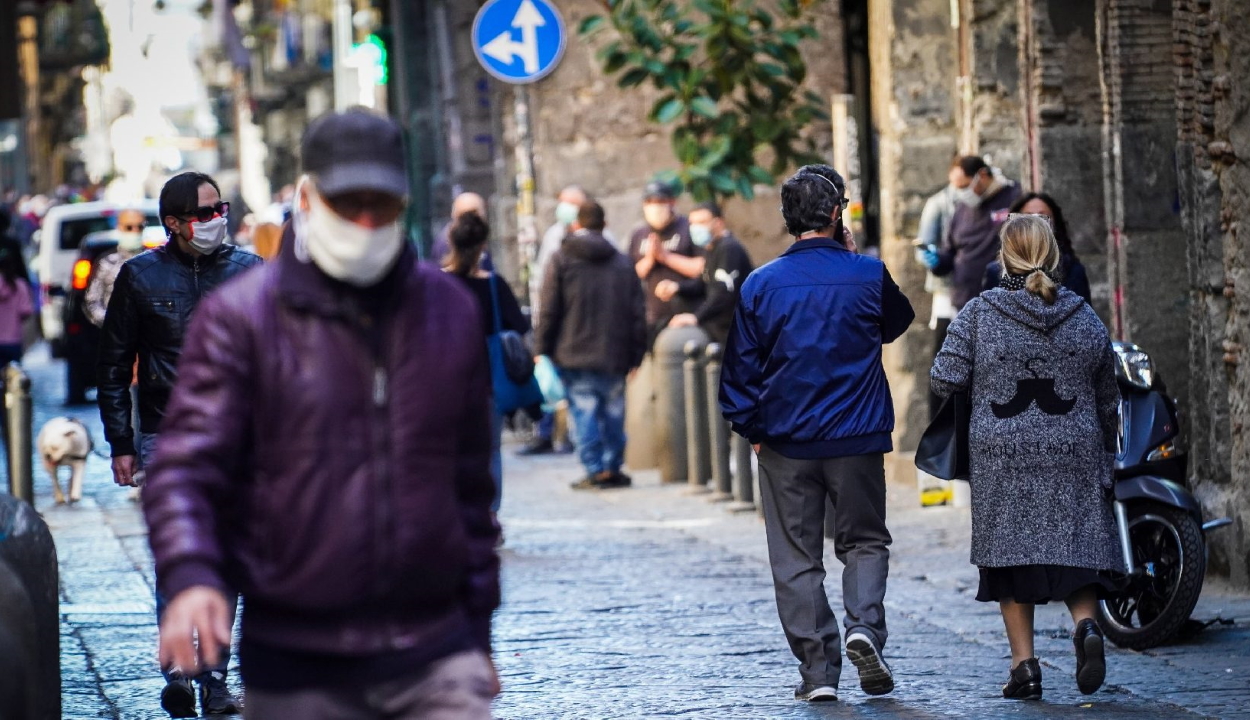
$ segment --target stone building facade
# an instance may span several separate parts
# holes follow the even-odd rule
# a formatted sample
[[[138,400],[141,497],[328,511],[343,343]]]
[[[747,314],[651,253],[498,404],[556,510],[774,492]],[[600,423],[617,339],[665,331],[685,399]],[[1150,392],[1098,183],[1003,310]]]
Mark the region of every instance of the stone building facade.
[[[617,87],[615,77],[606,77],[595,54],[607,38],[586,40],[576,36],[576,28],[589,15],[603,13],[603,3],[592,0],[553,0],[571,34],[561,65],[547,77],[528,88],[532,129],[536,203],[539,233],[554,220],[555,196],[565,185],[581,185],[605,207],[609,227],[622,241],[641,220],[642,187],[658,172],[677,169],[667,129],[648,122],[646,116],[659,93],[648,84],[624,91]],[[759,186],[756,201],[731,200],[724,208],[730,225],[758,263],[778,255],[791,241],[783,232],[774,189]],[[825,2],[812,19],[821,39],[807,43],[802,51],[809,67],[809,87],[828,99],[846,91],[841,22],[834,2]],[[502,112],[504,147],[511,148],[515,140],[511,89],[504,89],[495,97]],[[507,191],[512,184],[513,158],[510,150],[500,155],[508,170],[501,176],[499,201],[506,212],[516,201]],[[832,139],[828,123],[816,123],[811,131],[817,153],[831,158]],[[691,206],[687,197],[678,209]]]
[[[1250,91],[1250,16],[1240,0],[1177,0],[1174,11],[1172,57],[1176,70],[1177,146],[1178,186],[1187,256],[1190,341],[1189,365],[1191,472],[1200,498],[1209,513],[1233,517],[1233,526],[1213,536],[1211,566],[1244,586],[1250,583],[1250,446],[1245,431],[1250,415],[1250,357],[1244,349],[1250,341],[1250,185]]]
[[[1243,586],[1250,583],[1250,445],[1242,436],[1250,405],[1250,379],[1244,347],[1250,341],[1247,254],[1239,233],[1250,212],[1250,178],[1244,166],[1250,143],[1250,46],[1250,19],[1236,0],[962,0],[958,2],[883,0],[873,3],[874,118],[881,149],[883,252],[912,298],[922,298],[922,274],[909,264],[909,244],[923,199],[945,182],[939,161],[948,149],[985,154],[1026,189],[1050,192],[1064,207],[1079,255],[1090,271],[1095,306],[1117,338],[1137,343],[1150,352],[1171,393],[1180,401],[1189,443],[1191,480],[1208,516],[1232,516],[1234,525],[1211,536],[1211,568]],[[924,422],[922,399],[930,356],[928,330],[918,325],[887,356],[900,421],[896,437],[901,450],[913,449]],[[897,459],[896,473],[906,473],[906,452]]]
[[[924,200],[943,186],[953,154],[982,153],[1025,189],[1050,192],[1064,208],[1078,253],[1090,273],[1095,308],[1116,337],[1148,349],[1183,410],[1193,484],[1208,516],[1232,516],[1235,525],[1212,536],[1211,567],[1243,586],[1250,583],[1250,443],[1243,439],[1250,408],[1250,259],[1240,235],[1250,213],[1250,84],[1250,16],[1238,0],[846,0],[822,4],[814,20],[822,38],[805,49],[812,88],[828,98],[852,91],[870,119],[875,227],[883,257],[924,318],[930,310],[912,245]],[[592,44],[573,36],[559,69],[529,90],[539,230],[552,221],[555,194],[566,184],[582,184],[606,206],[610,227],[623,237],[640,219],[641,187],[656,172],[675,167],[666,131],[645,121],[653,92],[646,87],[623,92],[599,70]],[[515,236],[513,89],[492,83],[487,97],[461,43],[475,4],[428,1],[426,7],[447,6],[455,30],[455,73],[443,77],[462,88],[451,104],[477,103],[476,133],[457,132],[445,107],[436,122],[449,146],[490,139],[494,175],[468,171],[442,185],[437,205],[458,185],[492,193],[499,265],[523,292]],[[914,476],[910,455],[925,425],[932,332],[920,321],[885,353],[898,419],[893,477],[904,481]],[[761,187],[759,200],[730,202],[728,218],[758,262],[769,260],[790,242],[778,225],[775,193]],[[603,4],[594,0],[554,0],[570,29]],[[834,139],[826,126],[813,129],[819,151],[832,159]],[[849,49],[863,45],[862,68]]]

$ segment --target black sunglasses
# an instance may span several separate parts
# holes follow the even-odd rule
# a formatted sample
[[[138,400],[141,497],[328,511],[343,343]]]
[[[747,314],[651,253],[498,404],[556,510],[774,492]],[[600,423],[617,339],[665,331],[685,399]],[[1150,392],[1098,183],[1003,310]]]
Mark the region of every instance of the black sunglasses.
[[[218,215],[224,217],[228,215],[230,203],[223,201],[211,206],[203,206],[183,214],[184,221],[189,218],[202,223],[208,222]]]

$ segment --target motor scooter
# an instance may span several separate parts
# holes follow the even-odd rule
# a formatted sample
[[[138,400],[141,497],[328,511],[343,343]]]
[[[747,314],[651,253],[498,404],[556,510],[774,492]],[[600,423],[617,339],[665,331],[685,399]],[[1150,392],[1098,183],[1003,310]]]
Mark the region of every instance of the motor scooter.
[[[1232,522],[1227,517],[1204,522],[1200,505],[1188,487],[1187,455],[1182,448],[1180,418],[1175,402],[1171,399],[1148,353],[1134,344],[1114,342],[1117,380],[1121,394],[1113,506],[1120,542],[1126,562],[1127,581],[1121,592],[1099,603],[1098,621],[1108,639],[1121,647],[1139,650],[1157,646],[1171,640],[1190,616],[1198,600],[1206,571],[1206,534]]]

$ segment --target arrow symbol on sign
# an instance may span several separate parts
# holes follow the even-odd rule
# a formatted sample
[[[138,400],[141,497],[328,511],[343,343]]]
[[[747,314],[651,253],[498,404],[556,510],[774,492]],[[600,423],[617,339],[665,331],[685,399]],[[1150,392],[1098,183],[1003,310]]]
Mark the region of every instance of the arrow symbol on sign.
[[[531,0],[523,0],[512,22],[512,27],[521,30],[521,41],[517,42],[512,39],[512,31],[506,31],[482,47],[481,52],[485,55],[506,64],[511,64],[516,57],[520,57],[524,64],[524,69],[527,74],[537,73],[540,68],[537,29],[546,25],[546,21]]]

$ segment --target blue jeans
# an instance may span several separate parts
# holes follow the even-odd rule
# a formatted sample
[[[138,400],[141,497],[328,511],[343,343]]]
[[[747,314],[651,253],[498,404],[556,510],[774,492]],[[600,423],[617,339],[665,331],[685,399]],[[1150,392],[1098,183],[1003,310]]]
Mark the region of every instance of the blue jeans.
[[[543,416],[536,425],[536,433],[538,437],[547,440],[552,440],[554,434],[555,416],[554,412],[544,412]]]
[[[159,434],[137,433],[139,441],[137,449],[140,467],[146,470],[153,458]],[[230,651],[228,647],[224,649],[221,661],[214,665],[208,667],[196,677],[197,681],[205,679],[213,672],[221,673],[223,677],[227,673]],[[155,594],[157,623],[159,627],[168,603],[158,589]],[[238,601],[237,593],[230,604],[230,624],[233,629]],[[162,673],[166,680],[170,680],[170,673],[162,667]]]
[[[590,476],[606,471],[617,473],[622,466],[626,441],[625,430],[625,378],[593,371],[561,369],[559,373],[566,390],[579,459]]]

